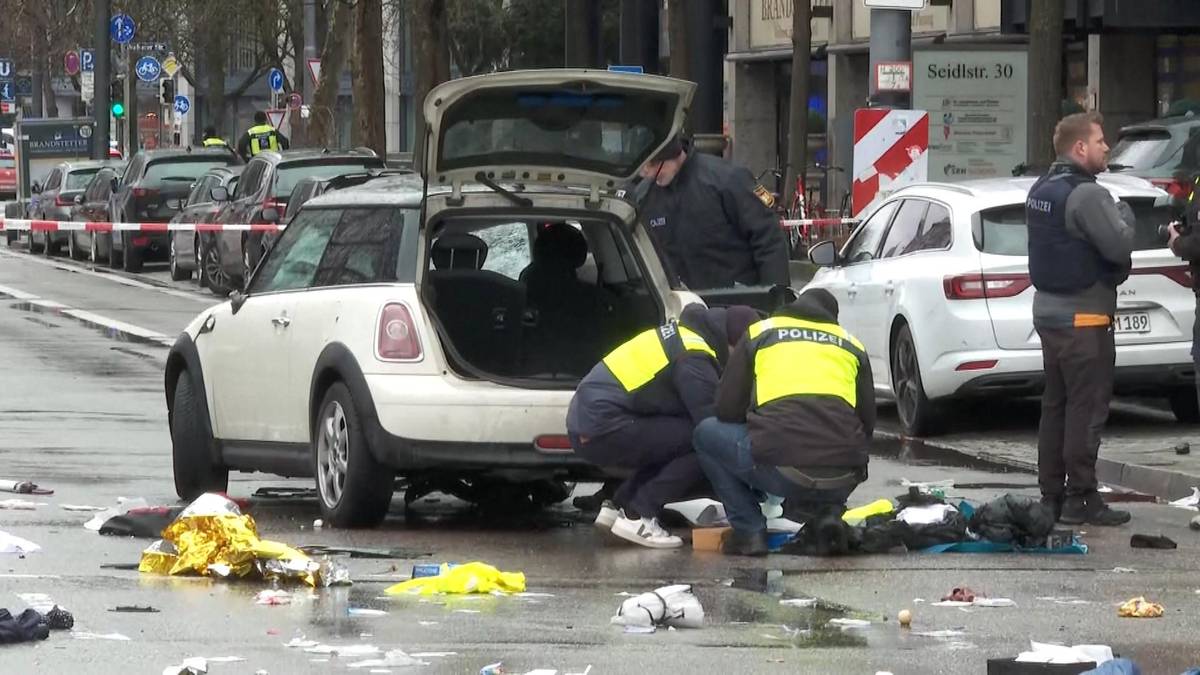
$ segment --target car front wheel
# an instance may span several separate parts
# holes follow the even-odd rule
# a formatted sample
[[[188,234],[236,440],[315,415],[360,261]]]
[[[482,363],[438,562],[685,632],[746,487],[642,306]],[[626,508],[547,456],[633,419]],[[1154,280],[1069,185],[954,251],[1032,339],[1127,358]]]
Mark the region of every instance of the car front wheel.
[[[940,420],[936,405],[927,398],[924,388],[915,343],[908,324],[901,324],[893,344],[891,356],[891,373],[898,414],[904,433],[909,436],[925,436],[936,432]]]
[[[323,398],[312,434],[315,472],[321,511],[326,522],[336,527],[367,527],[379,524],[386,516],[391,502],[395,477],[394,472],[378,463],[370,451],[359,413],[349,390],[342,382],[332,384]]]
[[[177,257],[176,244],[174,235],[170,237],[169,252],[169,267],[172,280],[177,281],[187,280],[191,278],[191,272],[180,267]]]
[[[180,374],[175,386],[174,404],[171,415],[171,431],[174,479],[177,493],[181,499],[191,500],[206,492],[226,492],[228,485],[228,468],[214,464],[212,453],[212,433],[207,419],[203,416],[199,403],[199,397],[203,394],[196,390],[189,372],[185,370]]]

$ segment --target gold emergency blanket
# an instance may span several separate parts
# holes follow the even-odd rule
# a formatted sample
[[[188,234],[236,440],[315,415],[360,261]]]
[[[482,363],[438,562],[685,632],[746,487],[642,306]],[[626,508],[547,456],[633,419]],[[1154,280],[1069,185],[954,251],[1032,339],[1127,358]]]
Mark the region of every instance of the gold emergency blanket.
[[[1164,610],[1163,605],[1147,601],[1144,597],[1137,597],[1127,601],[1120,606],[1118,610],[1118,616],[1128,618],[1158,618],[1163,616]]]

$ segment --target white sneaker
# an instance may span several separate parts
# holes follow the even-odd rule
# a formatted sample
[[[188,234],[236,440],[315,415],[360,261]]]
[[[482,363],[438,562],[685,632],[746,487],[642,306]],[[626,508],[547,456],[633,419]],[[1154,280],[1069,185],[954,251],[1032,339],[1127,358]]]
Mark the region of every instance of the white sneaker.
[[[594,522],[595,527],[610,531],[617,519],[621,517],[621,513],[613,502],[605,499]]]
[[[680,537],[672,535],[660,526],[656,519],[650,518],[633,519],[627,518],[622,515],[615,522],[611,530],[614,535],[630,542],[651,548],[662,549],[677,548],[682,546],[683,542]]]

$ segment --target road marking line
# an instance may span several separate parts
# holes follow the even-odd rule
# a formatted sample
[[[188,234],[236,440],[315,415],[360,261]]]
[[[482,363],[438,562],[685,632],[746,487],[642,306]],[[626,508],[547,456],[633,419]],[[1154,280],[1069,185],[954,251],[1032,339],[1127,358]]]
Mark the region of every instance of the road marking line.
[[[15,251],[0,249],[0,255],[10,256],[14,258],[50,267],[57,270],[81,274],[114,282],[126,286],[159,292],[168,295],[205,303],[210,305],[219,303],[220,299],[214,296],[208,297],[201,294],[150,284],[111,273],[95,271],[77,263],[67,264],[63,261],[47,260],[32,254]]]
[[[84,310],[79,310],[53,300],[44,299],[16,288],[0,285],[0,296],[24,302],[48,310],[53,314],[66,316],[88,326],[117,332],[138,341],[171,348],[174,343],[173,339],[160,333],[116,319]]]

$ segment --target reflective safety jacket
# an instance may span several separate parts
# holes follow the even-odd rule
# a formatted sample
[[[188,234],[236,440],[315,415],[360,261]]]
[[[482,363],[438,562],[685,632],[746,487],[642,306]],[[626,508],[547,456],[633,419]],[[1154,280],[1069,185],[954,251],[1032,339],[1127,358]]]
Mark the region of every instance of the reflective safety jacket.
[[[875,424],[875,400],[869,360],[863,345],[830,317],[777,315],[752,325],[748,332],[731,353],[718,393],[717,414],[722,421],[748,424],[752,453],[757,463],[788,467],[864,467],[867,463],[868,444]]]
[[[715,414],[714,401],[720,374],[717,352],[714,344],[718,338],[724,340],[724,331],[706,337],[698,331],[712,332],[697,325],[700,321],[696,321],[693,328],[674,322],[640,333],[611,352],[587,374],[578,386],[569,408],[567,422],[568,431],[582,437],[595,437],[617,430],[641,417],[652,416],[676,416],[690,419],[694,424]],[[684,321],[701,318],[713,310],[687,308],[681,317]]]
[[[271,150],[276,151],[280,149],[280,146],[278,134],[274,127],[268,124],[262,124],[251,127],[247,131],[250,141],[250,155],[254,156],[265,150]]]
[[[203,139],[203,145],[206,147],[215,147],[226,146],[227,144],[223,139],[214,137],[212,137]]]

